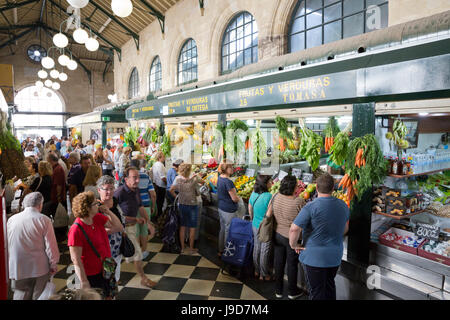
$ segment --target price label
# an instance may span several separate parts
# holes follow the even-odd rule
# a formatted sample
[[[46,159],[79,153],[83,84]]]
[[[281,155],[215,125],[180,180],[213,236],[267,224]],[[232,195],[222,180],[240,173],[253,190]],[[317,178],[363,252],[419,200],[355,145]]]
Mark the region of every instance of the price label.
[[[254,177],[255,173],[255,169],[246,169],[245,174],[247,177]]]
[[[288,175],[288,173],[282,170],[281,170],[278,175],[279,182],[280,181],[284,178],[284,177]]]
[[[312,183],[313,181],[313,174],[311,173],[303,173],[302,178],[303,182],[306,183]]]
[[[297,179],[301,179],[302,175],[302,170],[297,168],[293,168],[292,171],[292,175],[294,175]]]
[[[432,240],[438,241],[439,238],[440,228],[436,226],[434,226],[427,224],[417,223],[417,226],[415,230],[415,234],[420,237]]]

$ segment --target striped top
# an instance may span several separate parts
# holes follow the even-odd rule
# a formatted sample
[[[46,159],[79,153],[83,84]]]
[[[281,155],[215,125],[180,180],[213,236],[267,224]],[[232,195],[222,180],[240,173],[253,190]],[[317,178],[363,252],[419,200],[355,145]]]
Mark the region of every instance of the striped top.
[[[289,238],[289,233],[290,227],[296,217],[306,203],[304,199],[300,197],[294,199],[290,196],[286,196],[278,193],[274,196],[273,207],[273,211],[276,222],[276,232],[284,237]]]
[[[142,204],[145,207],[150,207],[150,200],[149,191],[154,190],[154,187],[149,177],[145,172],[141,171],[140,170],[139,177],[140,179],[138,188],[139,188]]]

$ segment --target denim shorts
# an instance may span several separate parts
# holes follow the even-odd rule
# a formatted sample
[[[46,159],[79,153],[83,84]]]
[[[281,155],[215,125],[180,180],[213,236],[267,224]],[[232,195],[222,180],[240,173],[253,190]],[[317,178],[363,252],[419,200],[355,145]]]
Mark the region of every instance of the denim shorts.
[[[181,226],[191,228],[196,228],[197,226],[198,212],[198,205],[193,205],[195,206],[189,205],[185,205],[179,204],[179,208],[180,220]]]

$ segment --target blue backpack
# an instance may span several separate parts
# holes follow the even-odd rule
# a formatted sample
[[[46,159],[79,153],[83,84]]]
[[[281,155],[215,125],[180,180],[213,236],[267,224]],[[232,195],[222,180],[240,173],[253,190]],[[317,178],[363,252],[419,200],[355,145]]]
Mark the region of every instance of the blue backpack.
[[[233,218],[230,225],[228,236],[222,256],[222,261],[227,264],[239,267],[246,267],[252,263],[253,249],[253,237],[252,222],[248,221],[238,218]]]

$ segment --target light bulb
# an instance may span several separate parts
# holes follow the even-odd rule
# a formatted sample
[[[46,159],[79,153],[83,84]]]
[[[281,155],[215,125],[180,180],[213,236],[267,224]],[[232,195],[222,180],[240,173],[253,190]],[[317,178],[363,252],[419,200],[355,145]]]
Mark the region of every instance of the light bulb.
[[[38,77],[42,79],[43,79],[47,78],[48,74],[45,70],[42,69],[38,71]]]
[[[64,34],[60,33],[53,35],[53,42],[55,45],[56,46],[60,48],[65,48],[68,44],[68,39]]]
[[[41,88],[43,88],[44,84],[42,81],[36,81],[35,83],[36,87]]]
[[[77,62],[73,60],[70,60],[68,64],[67,63],[67,67],[69,70],[73,70],[72,71],[77,69]]]
[[[78,8],[80,9],[84,7],[88,4],[89,0],[67,0],[68,3],[74,8]]]
[[[35,50],[34,53],[35,56],[39,57],[41,55],[39,51],[37,50]]]
[[[67,55],[63,54],[62,55],[58,57],[58,63],[62,66],[67,66],[67,64],[70,60],[70,59]]]
[[[57,79],[59,76],[59,71],[55,69],[54,69],[50,71],[50,76],[55,79]]]
[[[55,63],[53,59],[47,56],[48,57],[44,57],[41,62],[43,67],[47,69],[50,69],[54,67]]]
[[[76,42],[80,44],[84,44],[87,40],[89,37],[88,33],[83,29],[81,28],[77,28],[73,33],[73,37]]]
[[[46,87],[51,87],[53,83],[53,81],[52,81],[48,79],[47,78],[44,83]]]
[[[58,82],[54,82],[52,83],[52,87],[55,91],[56,90],[60,89],[60,84]]]
[[[115,15],[116,15],[123,18],[128,16],[132,13],[133,7],[131,0],[112,0],[111,4],[111,8]]]
[[[68,78],[67,74],[63,72],[62,71],[59,75],[59,77],[58,77],[60,81],[66,81]]]
[[[85,45],[87,50],[92,51],[94,51],[98,50],[99,46],[99,42],[94,38],[90,38],[86,41]]]

